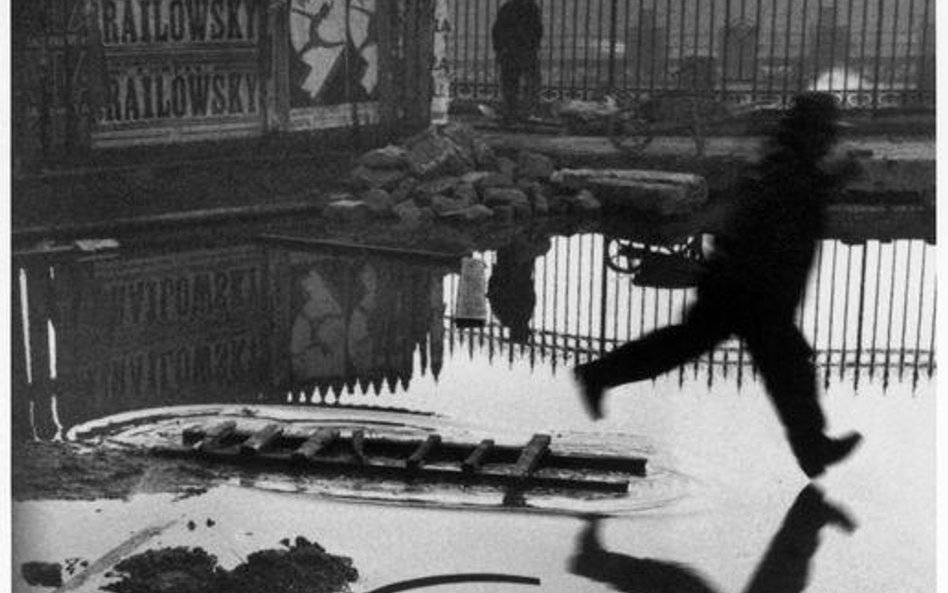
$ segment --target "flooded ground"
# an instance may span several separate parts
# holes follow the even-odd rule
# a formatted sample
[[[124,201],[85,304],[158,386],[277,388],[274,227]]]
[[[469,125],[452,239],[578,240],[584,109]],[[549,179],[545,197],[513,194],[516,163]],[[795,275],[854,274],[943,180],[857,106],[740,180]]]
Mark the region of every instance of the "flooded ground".
[[[359,573],[353,591],[411,590],[438,576],[431,591],[546,591],[930,591],[934,589],[935,248],[919,238],[853,237],[825,239],[798,320],[814,347],[831,433],[860,429],[867,441],[851,460],[811,487],[797,468],[749,357],[737,341],[652,382],[626,386],[608,394],[605,421],[592,422],[584,415],[569,368],[632,337],[679,319],[681,308],[693,297],[688,262],[700,261],[703,239],[699,234],[672,237],[583,230],[557,234],[526,230],[483,244],[467,254],[485,262],[490,316],[484,328],[461,330],[455,324],[460,254],[429,249],[410,254],[255,240],[175,243],[173,235],[142,246],[26,263],[21,268],[22,335],[33,345],[15,362],[14,421],[21,435],[49,441],[115,416],[171,406],[220,405],[288,418],[354,409],[415,411],[423,424],[459,425],[497,435],[569,434],[589,445],[648,456],[648,477],[633,482],[627,496],[603,501],[530,492],[513,508],[500,492],[429,491],[354,481],[332,486],[265,472],[217,476],[206,490],[144,487],[161,474],[144,476],[124,499],[77,500],[40,496],[14,504],[14,563],[82,558],[100,569],[131,553],[171,546],[201,546],[231,570],[254,552],[300,535],[352,560]],[[65,590],[93,590],[112,579],[104,568],[68,582]],[[16,590],[33,590],[16,574]]]

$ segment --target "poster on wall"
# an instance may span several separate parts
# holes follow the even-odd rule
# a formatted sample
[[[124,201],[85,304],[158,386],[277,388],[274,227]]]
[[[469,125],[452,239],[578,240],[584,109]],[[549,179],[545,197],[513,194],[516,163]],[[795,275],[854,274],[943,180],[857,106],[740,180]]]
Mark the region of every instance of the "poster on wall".
[[[216,139],[256,134],[263,130],[263,87],[265,83],[259,67],[259,41],[261,37],[261,4],[252,0],[96,0],[94,5],[98,29],[96,37],[104,55],[106,74],[104,94],[98,110],[98,123],[94,141],[99,146],[117,146],[157,142]]]
[[[370,119],[377,110],[371,105],[377,98],[378,74],[378,45],[376,0],[291,0],[288,12],[289,26],[289,97],[295,127],[330,127],[351,123],[353,118]],[[362,114],[354,113],[349,107],[355,105],[362,106]]]

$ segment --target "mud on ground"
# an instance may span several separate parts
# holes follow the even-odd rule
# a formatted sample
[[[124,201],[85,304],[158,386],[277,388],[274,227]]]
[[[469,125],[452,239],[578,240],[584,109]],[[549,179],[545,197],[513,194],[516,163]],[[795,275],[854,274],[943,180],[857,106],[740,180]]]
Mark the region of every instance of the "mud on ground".
[[[14,442],[11,468],[12,496],[15,501],[54,499],[69,500],[126,499],[135,494],[173,492],[185,496],[199,494],[227,479],[229,475],[226,469],[218,470],[196,462],[155,458],[142,452],[104,446],[94,446],[63,442],[25,442]]]

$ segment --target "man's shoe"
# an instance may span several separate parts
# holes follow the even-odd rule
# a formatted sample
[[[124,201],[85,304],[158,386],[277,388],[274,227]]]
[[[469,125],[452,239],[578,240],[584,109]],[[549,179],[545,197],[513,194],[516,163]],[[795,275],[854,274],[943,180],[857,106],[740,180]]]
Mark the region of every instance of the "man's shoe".
[[[849,456],[862,440],[862,436],[856,431],[838,439],[826,438],[817,446],[815,451],[806,455],[801,455],[798,459],[799,465],[806,475],[811,479],[822,475],[828,466],[841,462]]]
[[[573,371],[574,377],[579,384],[581,391],[581,397],[587,412],[592,419],[597,420],[601,419],[603,415],[601,408],[604,391],[604,387],[592,378],[590,370],[587,365],[579,365]]]

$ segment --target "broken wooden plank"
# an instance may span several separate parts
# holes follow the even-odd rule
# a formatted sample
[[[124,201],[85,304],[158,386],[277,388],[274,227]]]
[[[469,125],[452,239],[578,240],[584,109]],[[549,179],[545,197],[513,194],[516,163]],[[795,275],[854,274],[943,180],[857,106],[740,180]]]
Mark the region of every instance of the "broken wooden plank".
[[[306,460],[311,460],[339,437],[340,433],[338,429],[328,428],[320,428],[299,446],[292,454],[292,459],[299,461]]]
[[[242,454],[249,455],[256,455],[271,445],[282,434],[283,430],[282,425],[275,423],[270,423],[260,430],[254,433],[242,444],[240,450]]]
[[[494,445],[493,439],[483,439],[471,453],[462,463],[462,471],[470,473],[478,471]]]
[[[422,466],[426,460],[434,450],[441,442],[441,437],[437,434],[433,434],[428,436],[426,440],[420,444],[410,457],[405,460],[405,467],[410,470],[415,470]]]
[[[367,461],[364,450],[365,442],[365,435],[363,430],[359,429],[352,432],[351,439],[351,444],[356,461],[361,464],[365,464]]]
[[[550,435],[536,434],[524,448],[512,471],[512,475],[516,477],[523,478],[529,476],[538,466],[548,452],[551,439]]]
[[[223,441],[234,433],[237,425],[236,421],[232,420],[226,420],[213,425],[205,431],[203,438],[193,446],[196,450],[205,451],[220,447]]]

